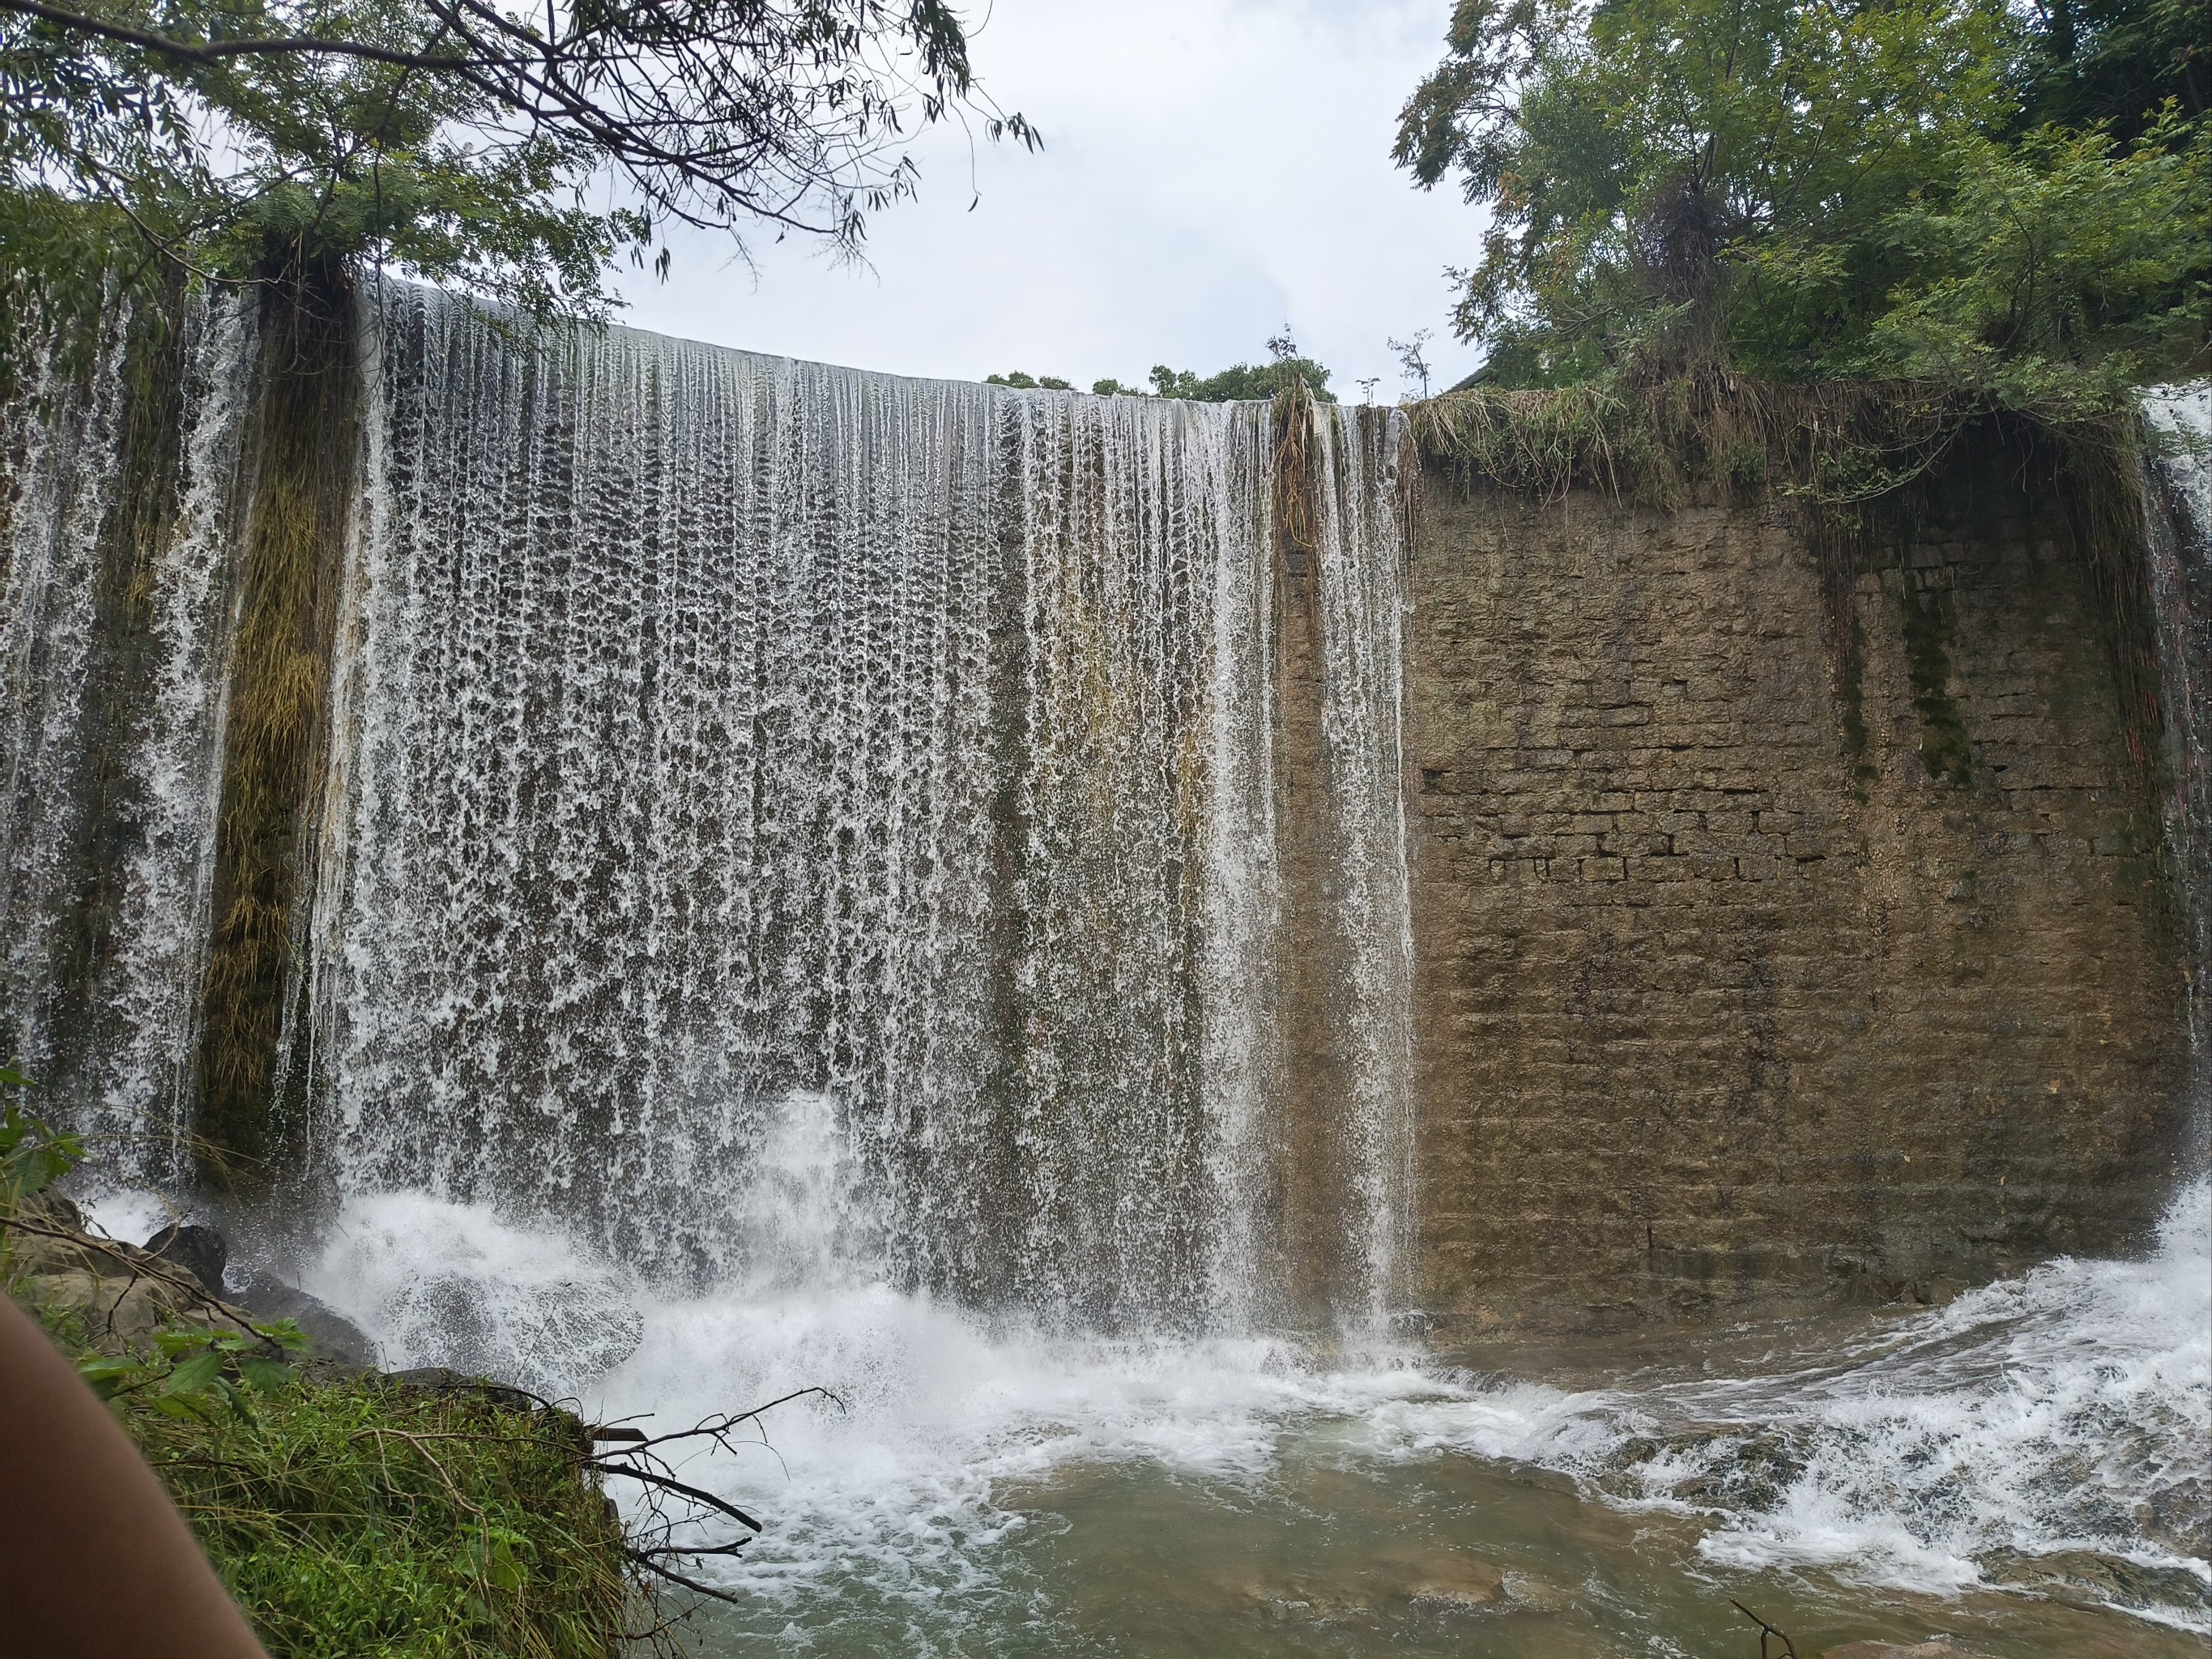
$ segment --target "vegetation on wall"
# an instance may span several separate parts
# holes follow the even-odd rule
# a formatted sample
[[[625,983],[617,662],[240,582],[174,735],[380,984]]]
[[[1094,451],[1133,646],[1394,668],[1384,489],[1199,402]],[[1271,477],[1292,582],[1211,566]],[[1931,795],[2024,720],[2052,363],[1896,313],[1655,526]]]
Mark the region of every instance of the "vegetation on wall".
[[[1561,386],[1713,364],[1778,380],[1910,378],[2060,422],[2119,407],[2130,386],[2205,369],[2212,307],[2212,130],[2206,118],[2205,12],[2185,0],[2064,0],[2030,17],[1992,0],[1897,0],[1844,9],[1805,0],[1461,0],[1452,13],[1446,58],[1406,106],[1394,155],[1425,187],[1450,179],[1491,215],[1478,259],[1455,271],[1456,332],[1489,349],[1483,383],[1504,387]]]
[[[258,1186],[290,1165],[289,1126],[275,1112],[287,994],[297,989],[294,940],[325,740],[324,712],[353,446],[342,441],[354,416],[353,339],[335,270],[324,270],[271,289],[263,312],[266,356],[257,418],[252,492],[240,578],[240,612],[231,656],[229,708],[224,728],[223,793],[216,841],[213,922],[204,980],[195,1135],[203,1171],[222,1187]]]

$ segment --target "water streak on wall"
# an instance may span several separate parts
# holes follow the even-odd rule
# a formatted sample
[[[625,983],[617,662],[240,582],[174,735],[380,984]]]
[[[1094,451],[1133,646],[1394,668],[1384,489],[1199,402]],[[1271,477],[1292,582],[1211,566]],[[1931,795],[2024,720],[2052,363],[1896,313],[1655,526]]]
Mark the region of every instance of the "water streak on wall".
[[[2148,463],[2146,532],[2166,737],[2166,836],[2186,941],[2184,960],[2190,965],[2189,1018],[2198,1152],[2212,1114],[2212,991],[2203,981],[2212,965],[2212,391],[2200,387],[2162,389],[2146,398],[2144,410],[2151,429],[2164,441]]]
[[[174,1139],[190,1091],[222,739],[237,480],[257,333],[249,308],[184,301],[168,313],[116,317],[88,368],[67,369],[50,357],[33,363],[14,404],[0,416],[0,1043],[45,1085],[44,1106],[90,1131],[135,1137],[103,1155],[174,1176]]]

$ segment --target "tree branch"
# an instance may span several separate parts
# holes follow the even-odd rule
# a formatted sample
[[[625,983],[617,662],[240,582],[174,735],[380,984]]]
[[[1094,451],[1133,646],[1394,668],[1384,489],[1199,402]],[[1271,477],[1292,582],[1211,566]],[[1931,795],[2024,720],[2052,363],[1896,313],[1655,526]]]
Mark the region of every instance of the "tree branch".
[[[157,33],[76,14],[40,0],[0,0],[0,10],[32,17],[58,27],[135,46],[184,61],[211,64],[240,56],[310,55],[341,56],[406,68],[455,70],[469,68],[466,59],[410,52],[342,40],[294,36],[219,40],[196,46]]]

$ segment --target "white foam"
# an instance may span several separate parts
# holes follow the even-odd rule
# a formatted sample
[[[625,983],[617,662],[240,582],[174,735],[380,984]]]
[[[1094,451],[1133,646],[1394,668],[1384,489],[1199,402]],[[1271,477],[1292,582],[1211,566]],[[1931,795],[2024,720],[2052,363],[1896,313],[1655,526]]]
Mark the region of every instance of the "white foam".
[[[2018,1565],[2080,1551],[2168,1575],[2165,1593],[2106,1598],[2143,1617],[2193,1630],[2212,1627],[2181,1583],[2212,1584],[2205,1549],[2208,1422],[2212,1412],[2212,1188],[2185,1194],[2154,1257],[2142,1262],[2058,1261],[1829,1352],[1799,1356],[1774,1371],[1574,1393],[1535,1381],[1469,1378],[1386,1351],[1325,1363],[1271,1340],[1120,1343],[1056,1338],[855,1278],[799,1289],[770,1277],[696,1298],[635,1294],[642,1324],[636,1352],[583,1394],[586,1409],[608,1419],[648,1413],[655,1432],[815,1385],[840,1397],[794,1401],[768,1419],[764,1447],[697,1457],[683,1475],[763,1515],[771,1524],[732,1573],[750,1595],[794,1602],[834,1584],[931,1601],[1002,1593],[997,1542],[1026,1523],[1011,1499],[1061,1470],[1131,1461],[1220,1481],[1263,1483],[1291,1433],[1325,1429],[1347,1457],[1396,1464],[1453,1453],[1561,1471],[1610,1503],[1710,1516],[1703,1553],[1719,1567],[1817,1567],[1858,1581],[1944,1595],[2000,1580]],[[412,1363],[437,1362],[435,1328],[407,1318],[409,1277],[465,1271],[518,1297],[609,1272],[556,1237],[417,1195],[356,1203],[312,1285]],[[520,1322],[518,1340],[549,1342],[548,1328]]]
[[[185,1212],[155,1190],[117,1184],[71,1194],[89,1229],[103,1237],[134,1244],[142,1243],[162,1228],[183,1218]]]
[[[641,1328],[637,1289],[622,1272],[595,1259],[557,1231],[507,1224],[489,1211],[413,1193],[359,1199],[345,1206],[319,1259],[304,1276],[303,1289],[349,1314],[372,1335],[393,1369],[441,1364],[498,1379],[552,1397],[574,1397],[635,1348]]]

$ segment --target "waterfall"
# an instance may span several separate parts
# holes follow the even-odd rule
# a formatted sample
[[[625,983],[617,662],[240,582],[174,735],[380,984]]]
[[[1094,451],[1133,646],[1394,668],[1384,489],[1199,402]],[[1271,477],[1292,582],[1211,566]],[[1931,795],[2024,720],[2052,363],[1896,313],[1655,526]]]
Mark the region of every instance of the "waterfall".
[[[2146,533],[2165,734],[2164,768],[2167,780],[2166,832],[2185,936],[2196,1155],[2201,1159],[2208,1124],[2212,1124],[2212,994],[2204,980],[2212,969],[2212,386],[2160,388],[2144,399],[2145,419],[2159,441],[2147,463]]]
[[[1269,1200],[1286,1097],[1279,978],[1291,894],[1279,850],[1278,591],[1269,407],[1042,393],[877,375],[613,331],[528,344],[470,303],[396,288],[375,302],[362,485],[331,702],[335,734],[310,945],[314,1155],[346,1194],[410,1188],[559,1221],[648,1269],[708,1279],[755,1271],[797,1231],[844,1268],[1088,1328],[1215,1328],[1282,1315]],[[1352,1156],[1341,1201],[1363,1265],[1346,1299],[1379,1309],[1398,1265],[1410,1166],[1407,908],[1398,739],[1402,534],[1395,412],[1322,410],[1325,793],[1346,863],[1335,928],[1354,942],[1334,1017],[1352,1044],[1346,1097],[1325,1103]]]
[[[1323,670],[1322,743],[1329,781],[1328,811],[1349,973],[1334,1038],[1348,1063],[1347,1180],[1358,1197],[1352,1253],[1358,1291],[1370,1319],[1381,1320],[1403,1289],[1413,1212],[1412,993],[1413,959],[1401,757],[1404,588],[1397,459],[1400,434],[1386,423],[1345,423],[1314,408],[1322,483],[1317,563]]]
[[[40,1109],[115,1142],[100,1149],[110,1165],[171,1181],[191,1080],[218,801],[238,479],[257,332],[247,306],[186,301],[173,313],[112,316],[87,364],[33,354],[0,425],[0,1044],[46,1086]]]

